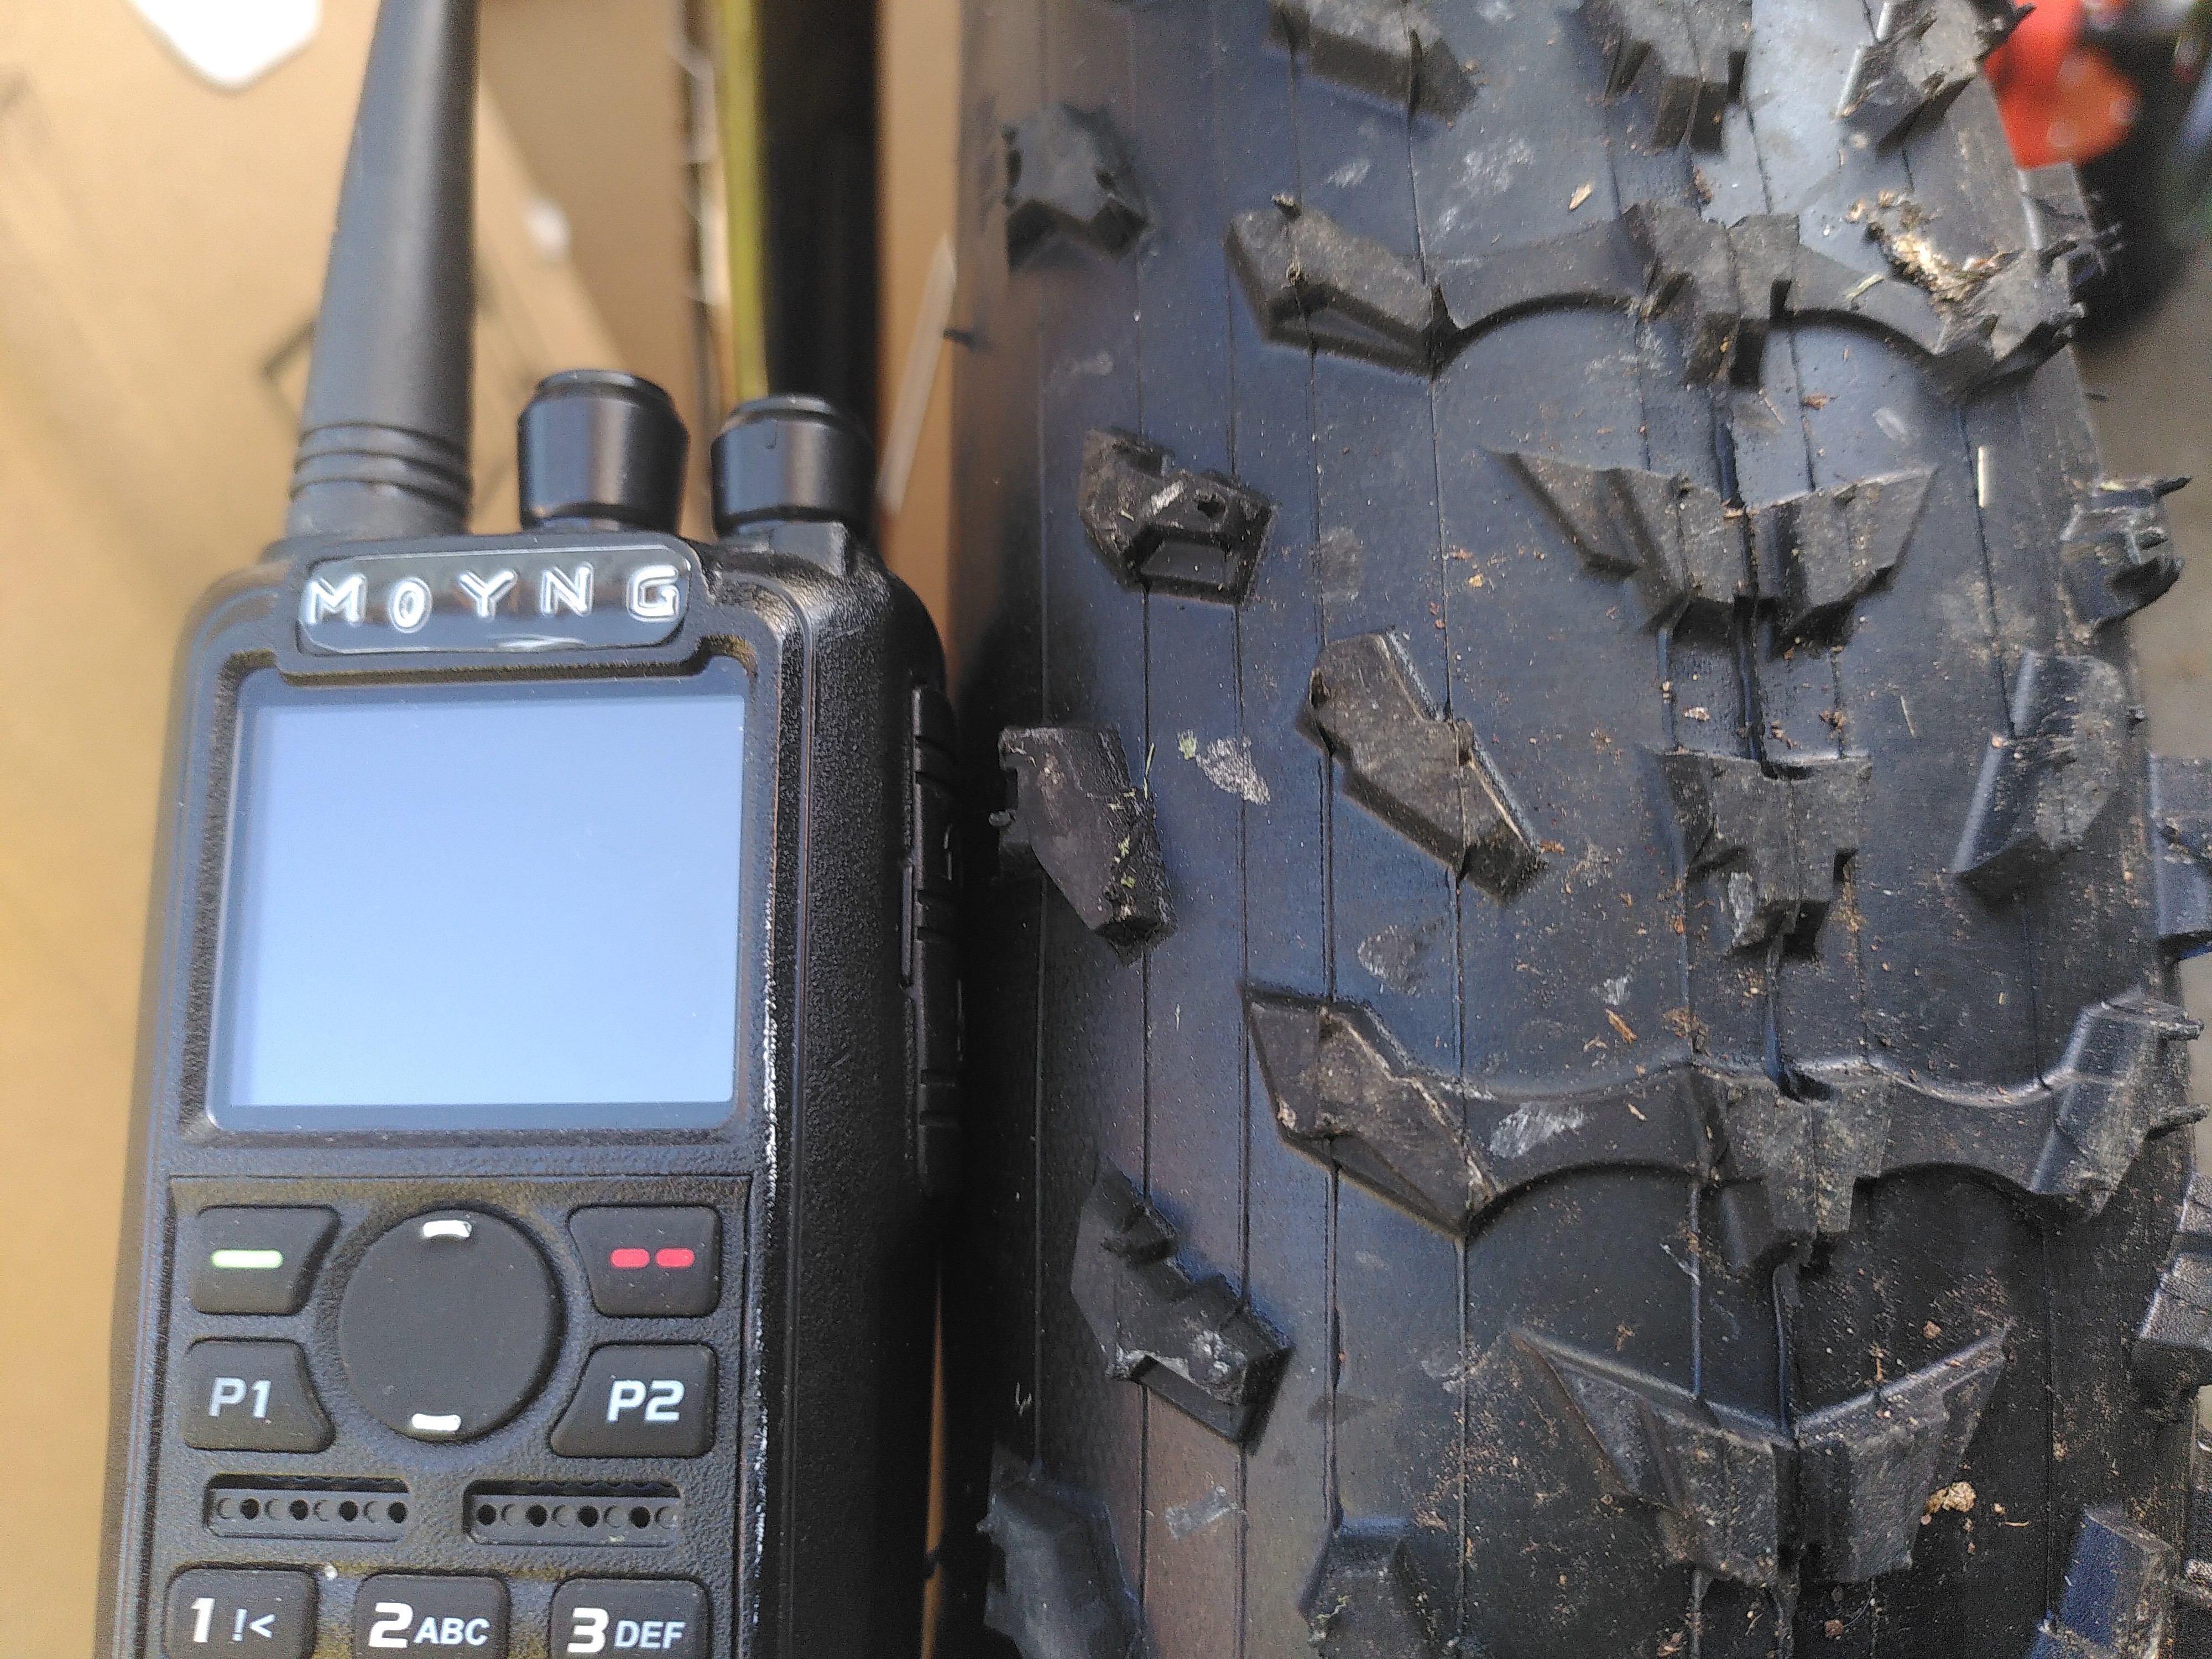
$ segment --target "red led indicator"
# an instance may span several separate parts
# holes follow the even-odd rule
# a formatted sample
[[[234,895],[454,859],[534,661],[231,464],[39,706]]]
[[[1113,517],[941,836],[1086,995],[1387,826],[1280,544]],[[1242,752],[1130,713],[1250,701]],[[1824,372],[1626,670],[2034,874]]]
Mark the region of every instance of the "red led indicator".
[[[650,1260],[649,1253],[643,1249],[625,1248],[611,1250],[610,1256],[611,1265],[617,1269],[636,1269],[647,1267]]]
[[[673,1269],[689,1268],[694,1265],[696,1259],[695,1252],[689,1248],[671,1247],[659,1249],[653,1258],[655,1266],[662,1268]]]

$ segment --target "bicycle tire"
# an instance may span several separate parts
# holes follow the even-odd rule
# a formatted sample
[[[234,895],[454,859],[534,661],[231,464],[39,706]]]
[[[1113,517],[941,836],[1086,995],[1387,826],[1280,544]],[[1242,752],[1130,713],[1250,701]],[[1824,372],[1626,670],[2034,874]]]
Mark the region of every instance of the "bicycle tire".
[[[970,0],[966,11],[955,398],[956,611],[969,823],[967,1188],[945,1266],[951,1441],[939,1653],[1406,1656],[2212,1653],[2189,1529],[2194,1389],[2212,1377],[2212,1191],[2191,1195],[2187,1039],[2171,963],[2207,943],[2212,777],[2149,753],[2124,620],[2173,581],[2157,481],[2104,478],[2066,341],[2098,257],[2069,170],[2016,175],[1978,64],[2008,21],[1966,5],[1588,0],[1578,13],[1515,0]]]

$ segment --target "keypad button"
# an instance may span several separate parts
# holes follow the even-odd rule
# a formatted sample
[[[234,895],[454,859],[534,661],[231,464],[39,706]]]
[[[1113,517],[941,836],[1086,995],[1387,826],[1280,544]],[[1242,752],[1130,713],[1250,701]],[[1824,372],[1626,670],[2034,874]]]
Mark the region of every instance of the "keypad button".
[[[602,1314],[616,1316],[700,1316],[714,1312],[720,1298],[720,1227],[718,1212],[705,1206],[602,1206],[578,1210],[570,1218],[571,1231],[583,1261],[594,1306]]]
[[[709,1603],[706,1591],[695,1582],[672,1579],[575,1579],[562,1583],[553,1600],[549,1652],[556,1659],[615,1659],[626,1656],[659,1656],[660,1659],[704,1659],[708,1651]]]
[[[382,1574],[365,1579],[357,1592],[353,1615],[353,1659],[369,1659],[386,1653],[406,1653],[424,1659],[503,1659],[508,1650],[508,1597],[504,1582],[495,1577]]]
[[[201,1313],[214,1315],[292,1315],[304,1307],[314,1272],[337,1225],[337,1213],[325,1207],[226,1206],[202,1210],[187,1224],[184,1259],[190,1263],[189,1294],[192,1306]]]
[[[178,1573],[169,1585],[163,1629],[166,1659],[194,1659],[218,1654],[239,1659],[307,1659],[315,1642],[317,1586],[313,1575],[298,1571],[197,1567]]]
[[[177,1395],[184,1443],[197,1449],[311,1453],[325,1448],[333,1437],[332,1425],[316,1396],[301,1347],[289,1341],[216,1340],[194,1343],[185,1356]]]
[[[540,1253],[520,1226],[483,1212],[450,1209],[416,1215],[385,1232],[371,1244],[344,1288],[339,1310],[338,1343],[348,1382],[362,1405],[386,1426],[420,1440],[467,1440],[507,1421],[542,1386],[558,1343],[562,1313],[553,1279]]]
[[[691,1457],[708,1451],[714,1434],[715,1362],[714,1350],[703,1345],[633,1345],[600,1347],[591,1355],[574,1398],[550,1438],[553,1452],[568,1457]]]

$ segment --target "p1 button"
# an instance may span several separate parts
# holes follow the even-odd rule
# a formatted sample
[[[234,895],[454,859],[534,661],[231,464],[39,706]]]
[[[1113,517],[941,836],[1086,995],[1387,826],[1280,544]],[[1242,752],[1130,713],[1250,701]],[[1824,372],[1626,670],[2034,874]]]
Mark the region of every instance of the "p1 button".
[[[551,1450],[566,1457],[690,1457],[703,1455],[711,1446],[714,1424],[714,1350],[704,1345],[627,1345],[604,1346],[592,1352],[573,1399],[550,1437]]]
[[[411,1654],[417,1659],[507,1659],[508,1608],[505,1583],[491,1577],[382,1574],[365,1579],[356,1595],[353,1620],[354,1659],[392,1653]]]
[[[708,1650],[708,1601],[704,1589],[691,1581],[668,1579],[576,1579],[562,1583],[553,1600],[550,1652],[557,1659],[637,1659],[637,1656],[659,1656],[660,1659],[704,1659]]]
[[[182,1436],[186,1445],[198,1449],[276,1452],[313,1452],[323,1449],[333,1439],[333,1428],[314,1393],[301,1347],[289,1341],[216,1340],[194,1343],[185,1358],[179,1395]]]
[[[219,1653],[244,1659],[307,1659],[315,1640],[316,1583],[311,1574],[296,1571],[210,1568],[201,1567],[181,1571],[171,1581],[167,1601],[162,1643],[169,1659],[195,1659]]]

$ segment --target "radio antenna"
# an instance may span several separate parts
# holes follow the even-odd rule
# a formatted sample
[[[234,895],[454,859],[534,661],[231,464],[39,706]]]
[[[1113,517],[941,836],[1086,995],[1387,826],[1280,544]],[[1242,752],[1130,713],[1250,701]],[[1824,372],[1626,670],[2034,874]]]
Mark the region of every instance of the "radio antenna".
[[[285,533],[362,541],[465,532],[471,498],[469,447],[472,418],[474,94],[477,75],[477,0],[382,0],[347,159],[307,386]]]

